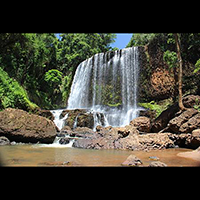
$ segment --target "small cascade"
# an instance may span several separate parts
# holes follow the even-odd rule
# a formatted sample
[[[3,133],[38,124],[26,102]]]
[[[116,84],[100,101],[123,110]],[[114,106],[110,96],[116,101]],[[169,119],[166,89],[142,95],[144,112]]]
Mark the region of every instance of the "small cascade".
[[[68,115],[67,113],[64,117],[65,118],[62,118],[60,117],[62,112],[63,112],[63,109],[58,109],[56,110],[51,110],[52,115],[53,113],[54,118],[54,122],[55,124],[58,128],[60,131],[64,126],[64,121],[67,119]]]
[[[72,147],[74,140],[74,138],[72,138],[67,135],[62,134],[65,136],[63,137],[58,137],[57,135],[53,143],[51,144],[41,144],[45,147]],[[57,110],[51,110],[51,112],[54,116],[54,122],[56,126],[57,126],[60,131],[61,131],[61,130],[65,125],[65,121],[68,117],[68,112],[62,119],[61,115],[64,109],[59,109]],[[63,140],[62,142],[60,141]]]
[[[103,113],[93,111],[95,112],[93,112],[94,124],[93,131],[96,131],[96,127],[99,125],[104,126],[104,127],[109,126],[109,124],[107,120],[107,119]]]
[[[77,126],[78,121],[77,121],[80,114],[78,114],[75,119],[73,127],[74,130]]]

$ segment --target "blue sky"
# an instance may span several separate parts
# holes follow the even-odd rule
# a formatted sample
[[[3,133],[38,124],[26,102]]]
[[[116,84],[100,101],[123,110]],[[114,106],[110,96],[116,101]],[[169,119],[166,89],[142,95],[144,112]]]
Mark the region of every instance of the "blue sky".
[[[116,40],[115,38],[115,43],[111,44],[111,47],[116,47],[120,49],[122,49],[126,47],[126,46],[129,42],[133,34],[134,33],[118,33],[116,34],[117,36]]]
[[[131,38],[133,33],[116,33],[117,38],[116,38],[114,43],[111,44],[111,47],[116,47],[120,49],[122,49],[126,47],[129,42]],[[59,39],[59,34],[57,34],[56,35]]]

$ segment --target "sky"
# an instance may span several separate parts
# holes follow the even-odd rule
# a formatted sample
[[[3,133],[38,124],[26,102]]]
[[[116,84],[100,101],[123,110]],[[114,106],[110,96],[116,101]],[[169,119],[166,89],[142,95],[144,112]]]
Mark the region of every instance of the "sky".
[[[115,43],[113,43],[112,42],[111,47],[116,47],[120,49],[122,49],[126,47],[130,40],[133,34],[134,33],[116,33],[117,37],[115,40]]]
[[[111,47],[114,47],[112,48],[116,47],[120,49],[122,49],[126,47],[129,42],[131,38],[133,33],[116,33],[117,38],[116,38],[114,43],[111,44]],[[57,34],[56,35],[59,39],[59,34]]]

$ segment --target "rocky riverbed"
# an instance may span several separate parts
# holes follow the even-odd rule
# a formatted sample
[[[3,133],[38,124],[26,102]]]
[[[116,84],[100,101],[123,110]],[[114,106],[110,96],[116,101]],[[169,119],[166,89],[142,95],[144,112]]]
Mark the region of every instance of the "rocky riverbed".
[[[133,119],[130,124],[124,127],[114,127],[110,126],[106,127],[101,126],[97,126],[95,132],[92,128],[90,122],[84,122],[85,119],[91,121],[92,117],[87,113],[79,114],[77,110],[75,111],[67,111],[62,114],[63,118],[68,113],[75,119],[74,113],[82,117],[83,116],[81,123],[78,122],[76,127],[72,126],[71,119],[67,118],[65,125],[66,125],[60,132],[52,120],[46,118],[35,114],[31,114],[22,110],[9,108],[0,112],[0,144],[9,144],[13,142],[34,143],[51,143],[55,140],[56,136],[62,138],[60,144],[66,144],[70,141],[69,137],[74,139],[73,147],[87,149],[98,149],[135,150],[141,151],[160,150],[177,147],[196,149],[200,146],[200,112],[193,108],[197,97],[199,96],[190,95],[189,97],[184,98],[184,102],[188,109],[180,113],[176,107],[178,105],[174,105],[162,113],[158,118],[153,121],[150,118],[143,116]],[[88,123],[89,127],[83,127],[87,125]],[[73,112],[72,116],[69,112]]]

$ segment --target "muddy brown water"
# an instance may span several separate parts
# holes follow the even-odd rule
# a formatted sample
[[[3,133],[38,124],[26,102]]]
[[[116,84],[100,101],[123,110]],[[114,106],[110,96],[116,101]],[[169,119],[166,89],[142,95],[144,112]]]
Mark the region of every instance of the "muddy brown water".
[[[121,163],[123,163],[129,155],[133,154],[140,158],[143,162],[143,166],[148,166],[153,160],[149,158],[159,158],[159,161],[166,163],[169,166],[175,166],[179,167],[186,166],[200,166],[200,162],[196,161],[192,159],[183,158],[176,155],[181,152],[186,152],[193,151],[189,149],[179,148],[161,150],[157,150],[146,152],[142,151],[138,151],[106,150],[94,150],[82,149],[67,147],[48,147],[48,145],[32,145],[20,145],[0,146],[0,157],[2,166],[51,166],[62,165],[62,163],[69,163],[73,166],[121,166]]]

